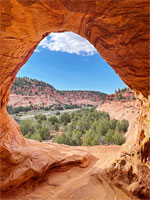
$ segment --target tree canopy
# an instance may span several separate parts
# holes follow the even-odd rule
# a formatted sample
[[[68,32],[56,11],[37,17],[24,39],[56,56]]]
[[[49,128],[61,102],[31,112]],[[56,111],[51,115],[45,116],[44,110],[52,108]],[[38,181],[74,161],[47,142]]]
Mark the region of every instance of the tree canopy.
[[[121,122],[115,119],[111,120],[109,114],[106,112],[99,112],[92,108],[93,109],[82,109],[74,114],[71,119],[71,123],[68,124],[64,130],[63,134],[59,136],[55,137],[53,141],[61,144],[74,145],[87,145],[92,146],[90,145],[110,144],[115,144],[120,145],[124,143],[125,141],[124,133],[126,132],[129,125],[128,121],[126,120],[122,120]]]

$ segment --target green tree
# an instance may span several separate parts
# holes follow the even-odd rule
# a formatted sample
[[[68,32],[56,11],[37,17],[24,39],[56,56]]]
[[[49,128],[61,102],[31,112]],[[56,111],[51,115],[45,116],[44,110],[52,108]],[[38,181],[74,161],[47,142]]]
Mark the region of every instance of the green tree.
[[[28,134],[30,132],[32,134],[33,134],[36,128],[36,124],[32,121],[34,120],[27,119],[25,120],[24,120],[20,123],[19,127],[21,131],[24,136]]]
[[[133,94],[132,99],[132,100],[136,100],[136,98]]]
[[[68,145],[73,146],[74,144],[70,137],[68,136],[64,133],[60,136],[55,137],[53,141],[60,144],[64,144]]]
[[[42,140],[46,140],[49,139],[50,135],[49,129],[43,126],[41,128],[37,129],[36,134],[37,132],[38,136],[39,134],[42,139]]]
[[[54,125],[54,130],[58,131],[59,129],[59,125],[60,124],[56,123]]]
[[[118,94],[116,99],[119,100],[123,99],[122,94]]]
[[[42,121],[46,121],[47,119],[45,115],[39,114],[40,115],[35,115],[34,117],[37,121],[40,125],[42,122]]]
[[[129,126],[129,124],[128,120],[124,119],[122,120],[121,121],[121,126],[122,130],[120,131],[126,132]]]
[[[123,135],[118,131],[120,130],[124,130],[123,125],[126,123],[123,121],[119,121],[114,119],[110,121],[110,117],[108,113],[104,112],[99,112],[94,109],[96,108],[91,108],[93,109],[82,109],[78,111],[73,114],[69,115],[69,121],[71,121],[71,123],[66,126],[62,135],[58,136],[54,139],[54,141],[62,144],[73,145],[85,145],[92,146],[90,145],[110,144],[120,144],[124,143],[125,139]],[[61,124],[68,123],[66,119],[63,114],[62,120],[60,117],[59,120]]]
[[[104,119],[102,120],[101,120],[99,125],[98,130],[101,134],[101,135],[105,136],[106,134],[109,129],[109,120],[105,119]]]
[[[120,145],[122,145],[125,141],[125,137],[117,130],[116,130],[114,135],[113,138],[113,144]]]
[[[59,122],[57,117],[53,116],[51,117],[50,118],[49,116],[48,121],[52,123],[53,126],[54,124]]]
[[[84,120],[81,119],[80,121],[79,119],[76,125],[76,129],[79,130],[79,131],[84,133],[85,131],[89,129],[89,124],[88,120],[84,119]]]
[[[126,120],[125,119],[121,120],[121,122],[119,121],[118,120],[116,128],[119,132],[123,132],[121,131],[126,132],[127,131],[129,124],[130,123]]]
[[[104,143],[107,144],[114,144],[114,130],[109,129],[106,135],[105,134]]]
[[[115,130],[116,129],[117,121],[116,119],[112,119],[111,121],[110,119],[110,126],[109,124],[110,128],[111,129]]]
[[[77,131],[76,129],[72,135],[71,139],[73,139],[71,140],[75,142],[74,143],[75,145],[80,146],[82,144],[81,135],[82,137],[82,132],[78,130]]]
[[[24,137],[28,139],[30,139],[30,138],[32,134],[30,132],[28,133],[27,133]]]
[[[40,125],[38,122],[37,127],[38,128],[45,127],[49,130],[52,130],[53,129],[53,125],[48,121],[42,121],[42,123]]]
[[[36,131],[35,133],[31,135],[30,139],[37,140],[41,142],[42,142],[42,138],[38,132]]]
[[[58,111],[56,111],[56,115],[60,115],[60,112]]]
[[[92,139],[91,144],[92,146],[96,145],[100,145],[101,144],[100,140],[101,136],[99,134],[95,134],[95,136],[93,140]]]
[[[83,136],[83,141],[82,145],[85,146],[91,146],[92,139],[93,141],[95,136],[95,135],[91,129],[87,131]]]
[[[71,118],[69,114],[68,113],[64,113],[60,116],[59,120],[61,124],[62,122],[65,126],[66,125],[70,122],[71,122]]]

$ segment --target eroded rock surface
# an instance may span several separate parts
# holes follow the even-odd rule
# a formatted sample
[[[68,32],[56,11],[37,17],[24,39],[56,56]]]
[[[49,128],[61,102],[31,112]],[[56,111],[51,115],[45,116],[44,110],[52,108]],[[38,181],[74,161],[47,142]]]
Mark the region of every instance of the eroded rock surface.
[[[150,82],[149,47],[149,19],[150,15],[149,11],[150,7],[148,0],[124,0],[120,1],[104,0],[80,0],[82,1],[70,0],[63,1],[43,0],[0,0],[1,14],[0,21],[1,29],[1,49],[0,86],[0,124],[1,178],[1,184],[2,198],[7,199],[98,199],[110,199],[150,199],[150,144],[149,140],[150,134]],[[121,148],[117,147],[94,147],[90,148],[84,147],[67,147],[62,145],[42,144],[24,139],[16,123],[8,115],[6,108],[8,102],[10,89],[17,73],[22,66],[29,58],[40,41],[47,35],[52,32],[61,32],[63,31],[72,31],[88,39],[96,48],[102,56],[113,68],[123,81],[137,93],[137,98],[141,106],[141,110],[136,122],[135,130],[131,134],[126,143]],[[18,192],[19,197],[15,194]]]

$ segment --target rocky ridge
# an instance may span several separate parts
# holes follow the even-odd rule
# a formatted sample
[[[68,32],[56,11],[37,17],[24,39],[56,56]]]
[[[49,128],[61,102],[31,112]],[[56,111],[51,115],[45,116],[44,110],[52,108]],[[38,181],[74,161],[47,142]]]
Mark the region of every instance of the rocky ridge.
[[[30,79],[26,77],[22,78],[21,77],[17,77],[11,89],[8,105],[12,105],[14,107],[23,106],[23,107],[32,105],[34,106],[41,107],[39,106],[47,107],[56,104],[62,104],[62,105],[66,104],[71,105],[71,104],[76,105],[89,105],[87,104],[94,105],[98,105],[104,102],[106,98],[107,94],[101,92],[93,91],[86,91],[72,90],[74,91],[57,90],[52,86],[42,81],[39,81],[35,79]]]
[[[62,90],[57,90],[51,85],[39,80],[33,79],[26,77],[17,77],[11,89],[8,105],[15,107],[23,106],[23,107],[32,105],[38,108],[41,107],[46,107],[51,106],[55,104],[65,105],[76,105],[80,106],[85,105],[90,105],[97,106],[104,103],[106,101],[117,101],[117,97],[121,97],[119,100],[120,102],[125,101],[123,102],[131,101],[135,98],[135,94],[131,89],[127,88],[125,88],[121,90],[119,88],[119,92],[113,93],[115,94],[107,95],[106,93],[95,91],[74,90],[70,91]]]

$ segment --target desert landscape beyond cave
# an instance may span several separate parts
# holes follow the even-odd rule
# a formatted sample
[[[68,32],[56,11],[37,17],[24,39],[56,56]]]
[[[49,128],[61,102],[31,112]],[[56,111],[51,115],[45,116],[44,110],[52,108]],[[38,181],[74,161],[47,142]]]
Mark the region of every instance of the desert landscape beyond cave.
[[[1,161],[0,170],[0,183],[1,199],[20,200],[38,199],[57,200],[70,199],[111,200],[116,199],[120,200],[129,199],[150,199],[150,50],[150,0],[68,0],[64,1],[60,0],[0,0],[1,11],[0,24],[1,39],[0,43],[1,55],[0,80],[0,157]],[[140,112],[135,122],[135,128],[126,142],[123,146],[70,147],[66,145],[52,144],[50,143],[46,144],[24,138],[21,133],[16,122],[9,116],[6,110],[6,106],[8,102],[10,89],[18,71],[29,58],[40,41],[52,32],[62,32],[65,31],[71,31],[80,35],[93,44],[100,54],[109,64],[126,84],[136,92],[137,100],[140,105]]]

